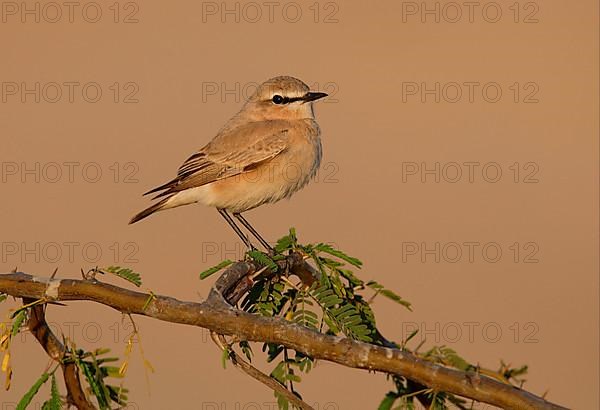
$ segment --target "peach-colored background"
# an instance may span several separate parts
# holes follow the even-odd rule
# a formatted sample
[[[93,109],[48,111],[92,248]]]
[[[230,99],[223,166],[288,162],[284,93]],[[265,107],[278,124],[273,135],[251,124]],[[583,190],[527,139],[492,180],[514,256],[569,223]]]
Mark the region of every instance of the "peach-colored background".
[[[54,10],[46,9],[39,23],[6,12],[0,25],[0,81],[43,87],[52,82],[97,82],[104,92],[98,103],[85,102],[78,87],[71,104],[66,93],[57,103],[33,102],[35,96],[6,95],[0,107],[2,175],[0,217],[3,273],[13,268],[48,276],[57,266],[62,277],[79,277],[79,268],[116,264],[130,266],[143,274],[144,288],[186,300],[205,298],[213,280],[199,282],[198,272],[241,249],[233,233],[215,211],[194,205],[159,214],[131,227],[126,224],[130,216],[150,203],[140,194],[173,176],[181,161],[203,144],[240,108],[244,86],[281,74],[294,75],[335,95],[315,107],[323,131],[324,167],[317,180],[290,200],[246,214],[271,241],[295,225],[302,241],[329,241],[366,262],[362,275],[382,282],[415,304],[413,314],[381,298],[374,303],[380,327],[390,339],[401,340],[417,324],[427,335],[426,346],[446,343],[471,361],[495,368],[500,360],[531,366],[526,388],[575,409],[598,409],[598,4],[592,1],[519,3],[518,23],[510,2],[498,2],[503,14],[496,24],[484,20],[481,2],[469,23],[468,10],[453,24],[455,10],[440,2],[440,23],[431,15],[403,15],[403,8],[424,5],[391,1],[319,3],[316,23],[314,4],[297,2],[303,16],[293,24],[294,10],[278,2],[270,23],[267,6],[254,24],[255,10],[238,5],[239,15],[219,16],[222,2],[141,2],[137,3],[136,23],[113,22],[114,10],[102,2],[103,17],[96,24],[85,22],[78,6],[71,24],[67,14],[53,24]],[[132,409],[271,409],[274,405],[273,393],[232,368],[221,369],[220,355],[204,330],[135,318],[142,333],[144,353],[156,370],[147,380],[136,348],[127,378]],[[374,409],[391,385],[382,376],[322,363],[298,386],[306,399],[320,409]],[[117,312],[87,303],[70,303],[68,307],[49,307],[47,317],[84,347],[105,346],[122,356],[128,331]],[[43,370],[48,360],[29,334],[13,342],[14,387],[0,395],[4,408],[10,408]],[[479,242],[472,264],[465,253],[456,264],[430,255],[404,255],[410,242],[452,251],[452,243]],[[504,93],[496,104],[484,100],[479,87],[470,103],[465,85],[461,101],[450,103],[456,89],[442,87],[452,82],[498,83]],[[479,162],[472,184],[465,173],[457,183],[444,182],[448,163]],[[437,161],[446,171],[439,183],[402,172],[413,162],[433,169]],[[435,103],[435,95],[402,95],[409,82],[432,89],[437,81],[447,94]],[[498,183],[485,182],[480,167],[493,161],[504,171]],[[483,260],[482,245],[492,242],[503,248],[498,263]],[[124,103],[127,82],[138,84],[137,103]],[[524,263],[530,241],[537,247],[536,263]],[[95,166],[103,172],[98,183],[87,182],[81,174],[93,179]],[[122,1],[119,20],[136,9]],[[77,162],[71,183],[64,162]],[[536,104],[522,101],[537,85]],[[53,163],[58,163],[64,173],[55,183]],[[117,82],[121,91],[116,104],[110,85]],[[535,166],[537,183],[523,182]],[[520,166],[519,182],[514,183],[513,162]],[[518,263],[509,246],[519,243]],[[68,254],[68,242],[76,242],[72,259]],[[2,318],[15,302],[2,304]],[[514,101],[514,83],[519,83],[518,103]],[[217,95],[202,93],[216,84]],[[93,256],[97,247],[103,252],[99,262]],[[494,10],[486,9],[486,19],[494,18]],[[538,22],[523,22],[530,13]],[[45,389],[35,402],[46,399]],[[57,245],[62,254],[54,259]]]

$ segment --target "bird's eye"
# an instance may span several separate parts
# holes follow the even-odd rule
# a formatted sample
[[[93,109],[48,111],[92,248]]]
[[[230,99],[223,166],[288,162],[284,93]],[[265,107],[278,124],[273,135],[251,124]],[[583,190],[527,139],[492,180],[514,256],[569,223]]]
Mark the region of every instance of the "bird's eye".
[[[272,98],[273,103],[276,104],[282,104],[284,101],[284,97],[283,97],[279,95],[274,95]]]

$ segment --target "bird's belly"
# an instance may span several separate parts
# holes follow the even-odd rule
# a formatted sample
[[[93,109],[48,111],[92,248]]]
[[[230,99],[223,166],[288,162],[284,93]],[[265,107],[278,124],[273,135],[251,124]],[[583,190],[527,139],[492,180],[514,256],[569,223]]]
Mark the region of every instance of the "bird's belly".
[[[270,161],[266,162],[247,172],[211,183],[206,186],[206,192],[203,198],[199,201],[207,205],[225,209],[235,212],[243,212],[266,203],[272,203],[291,196],[295,192],[304,187],[315,174],[318,167],[317,156],[311,153],[298,154],[289,152]]]

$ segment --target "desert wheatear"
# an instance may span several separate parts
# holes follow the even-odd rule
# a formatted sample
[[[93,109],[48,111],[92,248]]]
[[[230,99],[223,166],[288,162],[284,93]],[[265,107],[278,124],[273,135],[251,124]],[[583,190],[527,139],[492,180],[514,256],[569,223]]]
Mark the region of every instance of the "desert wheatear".
[[[134,223],[158,211],[198,202],[216,208],[248,247],[252,247],[251,242],[236,224],[228,212],[233,214],[265,248],[270,249],[269,245],[243,217],[241,213],[267,203],[272,203],[288,197],[306,185],[316,173],[321,161],[322,153],[319,127],[314,118],[312,102],[328,95],[321,92],[311,92],[306,84],[294,77],[280,76],[268,80],[259,86],[243,107],[219,132],[210,142],[191,156],[181,165],[175,178],[143,195],[159,192],[153,199],[161,198],[157,203],[135,215],[129,223]]]

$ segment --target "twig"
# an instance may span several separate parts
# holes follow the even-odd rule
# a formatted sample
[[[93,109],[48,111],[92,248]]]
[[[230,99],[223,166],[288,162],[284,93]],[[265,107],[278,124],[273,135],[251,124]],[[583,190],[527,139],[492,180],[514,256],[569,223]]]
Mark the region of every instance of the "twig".
[[[253,378],[264,384],[268,387],[284,396],[292,403],[303,410],[313,410],[315,409],[303,401],[275,380],[254,367],[249,363],[240,357],[232,348],[230,344],[228,344],[223,335],[218,335],[215,333],[217,340],[213,339],[213,340],[221,350],[227,349],[229,357],[232,363],[238,368]],[[213,333],[211,333],[212,338]]]
[[[95,408],[87,399],[84,391],[81,385],[77,365],[73,362],[69,362],[65,363],[64,359],[68,352],[64,345],[58,339],[51,330],[45,319],[45,305],[41,304],[33,304],[36,300],[35,298],[22,297],[24,305],[34,305],[30,309],[28,325],[29,329],[49,356],[60,364],[62,369],[67,390],[67,403],[73,405],[79,409],[88,410],[95,410]]]

